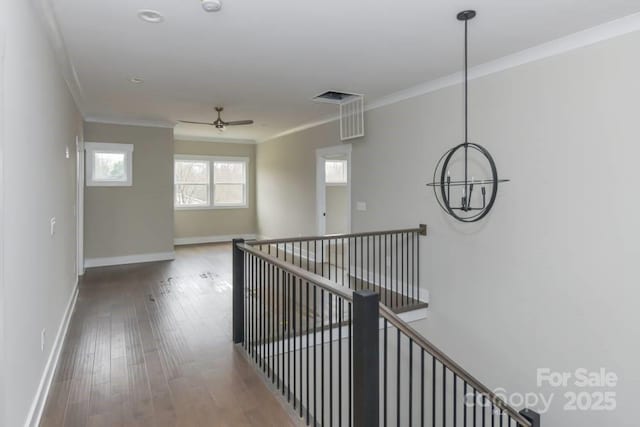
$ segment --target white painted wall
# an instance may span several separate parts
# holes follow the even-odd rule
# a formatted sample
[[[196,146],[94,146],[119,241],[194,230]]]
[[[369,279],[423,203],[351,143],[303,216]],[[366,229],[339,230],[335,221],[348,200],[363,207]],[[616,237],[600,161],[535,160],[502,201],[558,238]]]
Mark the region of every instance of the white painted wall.
[[[4,373],[1,384],[4,410],[0,422],[2,426],[21,426],[27,420],[67,306],[74,292],[76,281],[75,257],[76,251],[74,207],[75,201],[75,137],[81,134],[81,121],[73,100],[60,74],[52,51],[30,2],[24,1],[2,2],[1,16],[7,17],[3,85],[3,114],[0,122],[4,123],[2,158],[2,279],[4,290],[2,300],[4,331],[2,347]],[[41,329],[47,329],[44,351],[40,349]],[[56,233],[50,236],[50,217],[56,217]],[[65,147],[69,147],[70,159],[65,158]]]
[[[639,200],[635,190],[640,152],[637,127],[640,92],[640,33],[636,32],[479,78],[470,82],[470,139],[487,147],[495,158],[501,175],[513,181],[501,187],[493,213],[483,221],[473,225],[456,223],[441,211],[426,184],[432,179],[433,168],[444,151],[462,140],[463,122],[462,87],[458,85],[366,112],[366,137],[353,143],[352,168],[352,201],[366,201],[367,212],[352,210],[353,231],[403,227],[427,222],[430,231],[421,251],[421,280],[430,293],[430,317],[419,325],[423,333],[487,385],[519,392],[555,393],[551,409],[543,418],[544,426],[636,426],[635,399],[640,383],[640,343],[636,338],[640,315],[636,305],[640,295],[636,267],[640,254],[637,238],[640,234]],[[569,372],[581,367],[596,370],[603,367],[618,374],[617,409],[612,412],[572,412],[563,410],[566,389],[538,388],[535,381],[538,367]],[[258,147],[258,157],[281,151],[283,144],[304,146],[309,141],[335,141],[338,135],[332,126],[326,125],[265,143]],[[286,212],[289,223],[301,222],[295,204],[283,204],[258,222],[268,230],[270,218]],[[291,175],[287,177],[301,186],[305,183]]]
[[[554,391],[536,387],[536,368],[573,371],[578,368],[608,368],[619,375],[617,412],[564,412],[564,389],[556,390],[556,402],[545,417],[545,425],[562,426],[632,425],[633,401],[640,383],[640,342],[631,338],[640,318],[635,302],[640,296],[635,265],[640,256],[640,249],[635,241],[640,232],[639,201],[633,196],[640,155],[637,129],[640,59],[635,53],[640,42],[640,33],[635,33],[478,79],[470,83],[471,140],[489,147],[503,176],[513,181],[501,187],[496,206],[487,220],[474,225],[460,225],[445,216],[424,184],[429,181],[438,156],[462,138],[462,93],[459,85],[368,113],[367,139],[353,147],[353,191],[357,200],[367,200],[368,212],[353,212],[356,230],[401,226],[426,221],[430,227],[421,267],[431,299],[431,315],[424,331],[431,339],[490,385],[525,392]],[[389,167],[371,167],[385,162]]]

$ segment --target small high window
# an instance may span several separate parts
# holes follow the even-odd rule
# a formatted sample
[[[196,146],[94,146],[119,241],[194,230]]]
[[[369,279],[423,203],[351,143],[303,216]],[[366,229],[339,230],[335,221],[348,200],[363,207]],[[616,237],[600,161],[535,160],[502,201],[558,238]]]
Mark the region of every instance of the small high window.
[[[105,143],[85,142],[86,160],[86,186],[132,186],[132,158],[133,144]]]
[[[325,160],[325,183],[333,185],[342,185],[348,183],[348,179],[347,160]]]

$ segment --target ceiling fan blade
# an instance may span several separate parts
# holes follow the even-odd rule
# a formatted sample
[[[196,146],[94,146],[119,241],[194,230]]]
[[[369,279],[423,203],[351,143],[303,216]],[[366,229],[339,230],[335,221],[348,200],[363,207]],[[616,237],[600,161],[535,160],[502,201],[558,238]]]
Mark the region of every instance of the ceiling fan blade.
[[[242,120],[238,121],[234,121],[226,122],[224,124],[229,126],[242,125],[249,125],[254,123],[254,121],[252,120]]]
[[[177,120],[181,123],[195,124],[206,125],[212,126],[213,124],[214,123],[199,122],[195,121]]]

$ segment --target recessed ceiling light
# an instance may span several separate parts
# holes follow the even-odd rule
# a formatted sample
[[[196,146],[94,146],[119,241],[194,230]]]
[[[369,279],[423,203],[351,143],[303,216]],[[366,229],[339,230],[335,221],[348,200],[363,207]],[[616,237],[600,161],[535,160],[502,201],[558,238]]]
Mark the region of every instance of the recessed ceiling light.
[[[222,1],[220,0],[201,0],[203,9],[208,12],[216,12],[220,10],[222,6]]]
[[[131,79],[130,77],[130,82],[134,84],[140,84],[144,82],[144,80],[142,78],[138,77],[132,77]]]
[[[149,23],[159,23],[163,21],[164,17],[158,12],[154,10],[147,9],[143,9],[138,12],[138,17],[142,20]]]

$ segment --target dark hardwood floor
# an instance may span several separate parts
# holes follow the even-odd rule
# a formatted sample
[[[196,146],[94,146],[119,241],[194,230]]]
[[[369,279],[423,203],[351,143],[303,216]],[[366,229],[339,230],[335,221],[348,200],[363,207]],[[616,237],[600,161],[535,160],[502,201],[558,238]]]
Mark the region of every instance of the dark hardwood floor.
[[[81,282],[76,307],[42,419],[42,426],[291,426],[297,424],[241,352],[231,342],[231,244],[177,247],[177,259],[172,262],[151,263],[88,270]]]

